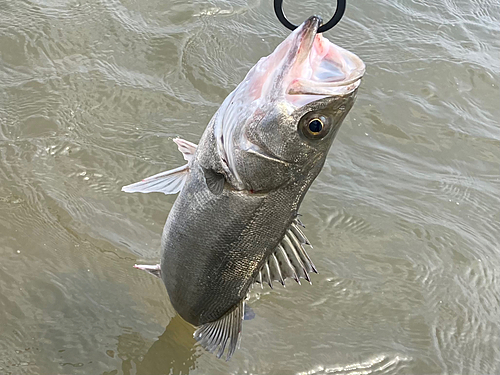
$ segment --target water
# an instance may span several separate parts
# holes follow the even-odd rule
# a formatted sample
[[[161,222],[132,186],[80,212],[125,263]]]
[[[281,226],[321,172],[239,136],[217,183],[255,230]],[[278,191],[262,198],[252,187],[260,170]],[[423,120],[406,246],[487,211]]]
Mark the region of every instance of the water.
[[[178,135],[196,143],[213,113],[259,58],[270,53],[289,32],[277,24],[270,1],[233,1],[0,0],[0,374],[343,374],[500,374],[500,4],[493,0],[393,1],[350,0],[344,20],[326,35],[336,43],[358,54],[368,67],[356,104],[339,132],[324,169],[306,197],[301,210],[307,234],[315,247],[310,253],[321,274],[313,276],[313,284],[253,292],[250,300],[257,317],[244,323],[242,345],[230,362],[220,361],[194,344],[193,328],[174,313],[161,282],[131,267],[137,261],[157,261],[161,229],[176,196],[130,194],[120,193],[120,186],[184,163],[171,139]],[[327,18],[334,10],[333,2],[285,1],[285,11],[295,23],[316,12]]]

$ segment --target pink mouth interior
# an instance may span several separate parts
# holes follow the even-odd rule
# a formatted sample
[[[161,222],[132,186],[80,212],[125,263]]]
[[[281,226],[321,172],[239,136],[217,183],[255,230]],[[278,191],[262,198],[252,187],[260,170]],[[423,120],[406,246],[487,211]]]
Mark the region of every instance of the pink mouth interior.
[[[345,80],[346,76],[345,71],[344,60],[340,53],[335,49],[333,45],[320,34],[317,34],[315,38],[309,57],[309,63],[313,73],[311,79],[321,82],[323,81],[336,82]]]
[[[320,34],[315,35],[312,43],[305,40],[303,27],[299,27],[282,42],[271,55],[261,59],[251,70],[240,86],[245,88],[247,99],[265,101],[283,95],[287,102],[295,106],[301,106],[324,97],[346,94],[353,91],[359,84],[359,80],[362,76],[365,68],[363,62],[354,54],[332,43]]]
[[[355,89],[359,84],[358,82],[364,72],[365,67],[361,60],[355,55],[350,52],[339,47],[329,41],[320,34],[316,34],[311,49],[307,57],[303,62],[296,64],[290,72],[289,76],[290,82],[287,89],[287,100],[295,105],[319,99],[316,97],[310,98],[311,95],[329,96],[334,95],[345,94]]]

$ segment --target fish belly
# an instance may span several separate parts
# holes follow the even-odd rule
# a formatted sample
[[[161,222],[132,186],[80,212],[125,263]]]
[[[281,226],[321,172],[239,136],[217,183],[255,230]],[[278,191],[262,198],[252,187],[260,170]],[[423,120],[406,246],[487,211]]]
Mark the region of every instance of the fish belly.
[[[295,217],[298,203],[297,195],[301,189],[291,183],[282,189],[264,194],[254,194],[224,188],[221,195],[213,195],[206,186],[201,168],[195,166],[191,170],[190,174],[169,215],[163,231],[161,268],[162,278],[165,284],[173,307],[185,320],[195,325],[199,325],[217,320],[246,297],[248,290],[265,259],[276,247]]]

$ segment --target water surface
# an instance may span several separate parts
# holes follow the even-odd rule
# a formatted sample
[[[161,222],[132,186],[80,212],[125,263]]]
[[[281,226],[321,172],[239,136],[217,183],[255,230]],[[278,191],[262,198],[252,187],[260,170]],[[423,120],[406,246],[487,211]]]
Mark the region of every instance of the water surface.
[[[389,1],[349,0],[345,18],[326,37],[359,55],[368,67],[357,102],[341,128],[324,169],[306,197],[301,210],[307,234],[315,248],[309,252],[321,274],[313,276],[313,284],[252,292],[251,303],[257,318],[245,322],[241,347],[230,362],[219,360],[196,345],[192,335],[194,329],[175,314],[161,282],[131,267],[136,262],[154,262],[158,259],[161,230],[176,196],[120,193],[121,186],[184,163],[171,139],[178,135],[196,143],[213,113],[259,58],[270,53],[289,33],[275,19],[270,1],[90,0],[0,0],[0,374],[343,374],[500,374],[500,4],[493,0]],[[334,2],[285,1],[286,12],[295,23],[316,12],[327,18],[334,12]]]

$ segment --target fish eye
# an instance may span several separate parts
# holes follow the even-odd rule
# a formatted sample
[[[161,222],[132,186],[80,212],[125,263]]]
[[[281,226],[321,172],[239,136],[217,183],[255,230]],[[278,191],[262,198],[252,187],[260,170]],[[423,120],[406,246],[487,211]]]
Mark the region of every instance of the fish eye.
[[[311,133],[316,134],[320,133],[324,126],[323,122],[318,118],[315,118],[309,122],[308,127],[311,132]]]
[[[318,140],[324,138],[329,132],[329,121],[327,117],[321,115],[309,113],[302,118],[299,124],[300,133],[307,138],[314,140]]]

